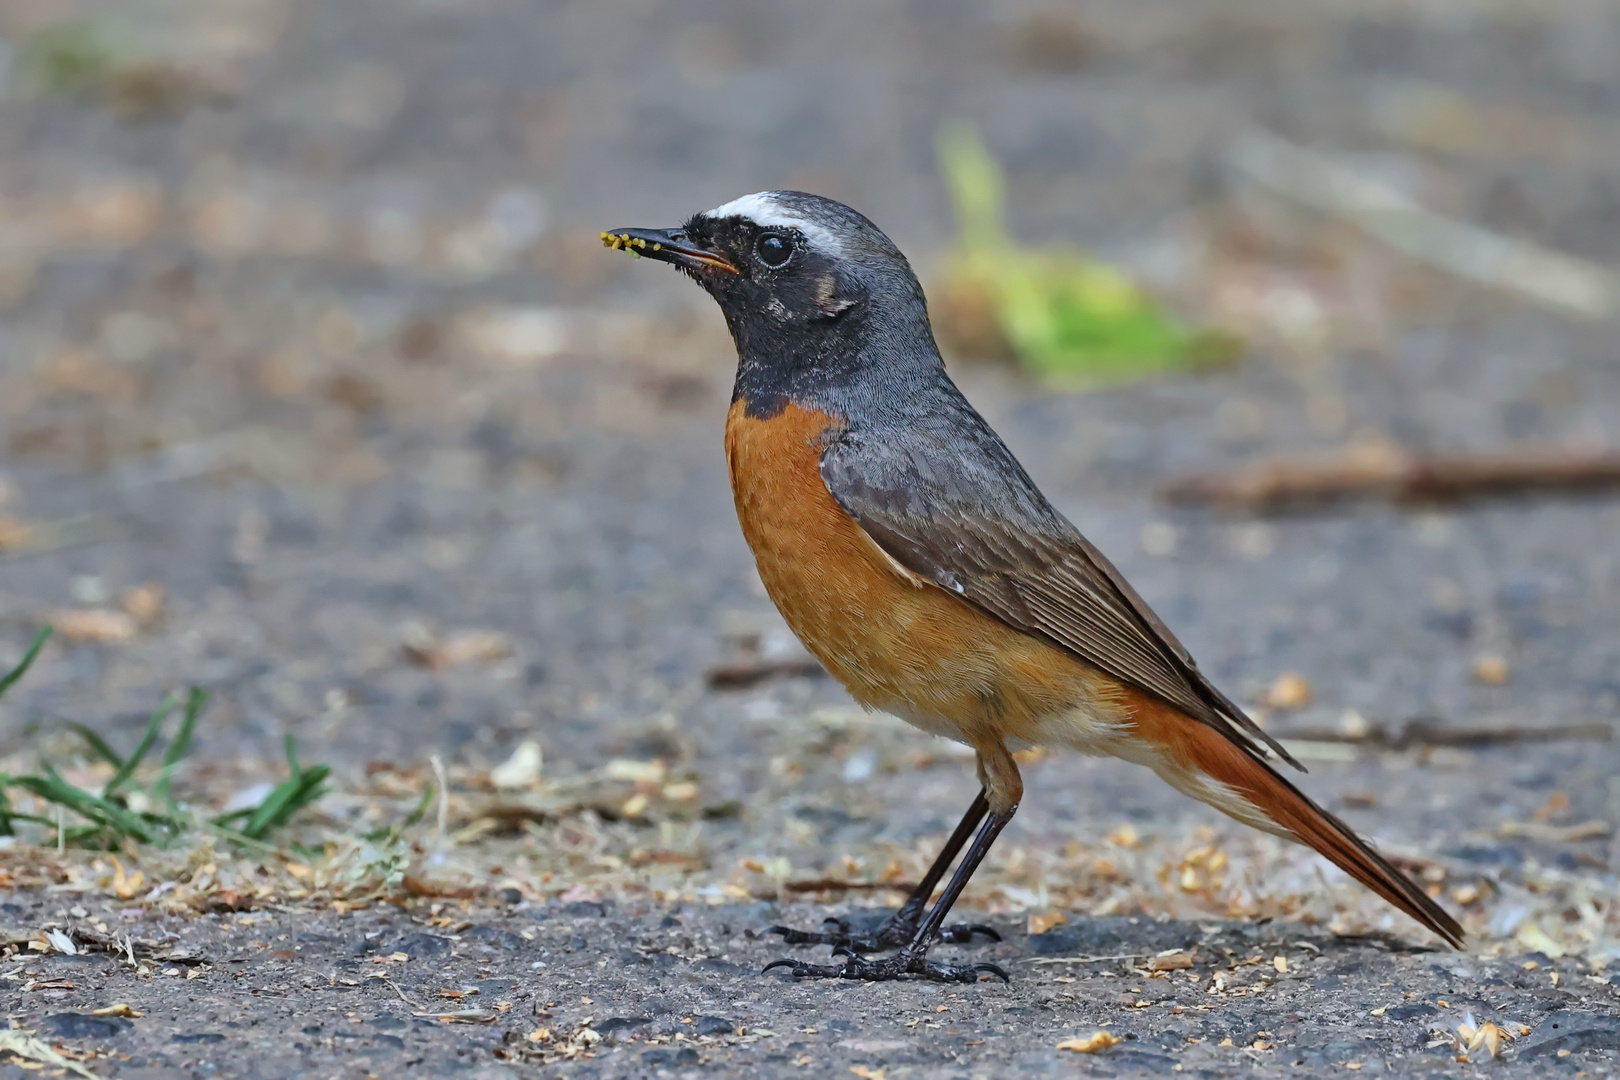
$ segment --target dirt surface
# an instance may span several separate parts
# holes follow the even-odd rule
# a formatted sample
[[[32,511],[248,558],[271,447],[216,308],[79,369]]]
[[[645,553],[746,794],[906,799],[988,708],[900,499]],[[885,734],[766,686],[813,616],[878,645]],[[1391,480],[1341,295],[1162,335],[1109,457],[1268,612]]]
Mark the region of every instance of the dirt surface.
[[[105,858],[9,845],[0,1008],[106,1077],[688,1074],[960,1076],[1061,1072],[1456,1072],[1458,1024],[1500,1023],[1508,1074],[1604,1075],[1616,1068],[1620,774],[1620,506],[1611,497],[1534,499],[1407,512],[1374,504],[1266,521],[1165,507],[1155,489],[1184,472],[1390,440],[1419,451],[1501,450],[1518,442],[1613,446],[1620,413],[1615,328],[1458,283],[1256,190],[1228,166],[1227,149],[1256,124],[1332,151],[1437,210],[1613,267],[1620,258],[1620,17],[1598,2],[1418,5],[1098,2],[1070,6],[382,0],[79,4],[0,0],[0,65],[18,74],[43,26],[91,17],[135,70],[78,95],[0,99],[0,667],[19,655],[41,620],[88,612],[0,707],[0,769],[21,770],[72,716],[127,747],[164,691],[197,682],[215,694],[186,793],[211,805],[275,774],[284,734],[338,777],[318,812],[222,900],[211,854],[124,854],[158,885],[118,899]],[[715,311],[674,273],[599,251],[599,227],[665,224],[749,190],[795,185],[848,200],[882,224],[927,276],[950,239],[931,139],[951,116],[971,117],[1009,170],[1015,233],[1080,242],[1138,271],[1188,316],[1237,326],[1254,347],[1230,372],[1079,393],[1035,386],[1000,368],[954,365],[965,388],[1056,502],[1127,574],[1223,687],[1258,705],[1284,672],[1303,674],[1311,703],[1261,710],[1313,769],[1305,788],[1420,873],[1466,921],[1475,953],[1446,953],[1314,859],[1253,837],[1127,766],[1058,755],[1029,763],[1025,805],[963,902],[1007,937],[970,951],[1012,971],[1011,986],[801,984],[757,969],[787,951],[751,933],[898,900],[973,795],[970,763],[937,742],[856,710],[830,681],[802,675],[713,690],[713,666],[803,660],[763,596],[733,520],[718,441],[733,357]],[[400,855],[441,885],[342,900],[323,858],[423,790],[436,753],[453,781],[442,831],[429,814]],[[501,794],[488,775],[527,739],[544,748],[544,788]],[[91,950],[75,957],[26,945],[53,926]],[[1102,1028],[1125,1041],[1093,1056],[1055,1049]],[[1169,949],[1195,949],[1191,969],[1138,970]],[[142,1017],[71,1019],[122,1001]],[[162,587],[160,611],[128,596],[142,584]],[[474,1024],[439,1021],[444,1008],[481,1010]],[[95,945],[127,934],[133,962]],[[1428,735],[1377,742],[1417,718]],[[1577,725],[1584,736],[1512,741]]]
[[[232,922],[174,922],[178,960],[140,981],[106,957],[53,958],[29,964],[38,979],[75,983],[29,1025],[75,1046],[113,1051],[117,1077],[221,1076],[265,1078],[402,1074],[485,1077],[520,1075],[847,1075],[857,1067],[894,1076],[1127,1075],[1181,1071],[1201,1075],[1298,1075],[1356,1070],[1404,1076],[1457,1074],[1456,1048],[1430,1035],[1472,1017],[1497,1016],[1514,1036],[1513,1072],[1607,1075],[1620,1028],[1620,988],[1582,972],[1584,965],[1546,964],[1526,972],[1518,959],[1481,960],[1270,925],[1209,925],[1114,916],[1088,920],[1070,933],[1030,939],[1004,919],[1005,943],[971,950],[1017,972],[1012,985],[805,983],[756,970],[781,952],[751,929],[777,919],[814,921],[820,910],[806,905],[669,906],[576,902],[501,909],[476,906],[441,929],[396,913],[366,911],[345,917],[257,911]],[[1041,964],[1061,954],[1117,955],[1192,949],[1194,966],[1151,976],[1146,957],[1084,964]],[[1059,1041],[1105,1029],[1122,1041],[1094,1058],[1055,1048]],[[145,1013],[133,1020],[94,1016],[89,1009],[116,999]],[[1228,988],[1215,998],[1204,990],[1215,971],[1228,972]],[[438,1017],[464,1009],[473,1019],[450,1023]]]

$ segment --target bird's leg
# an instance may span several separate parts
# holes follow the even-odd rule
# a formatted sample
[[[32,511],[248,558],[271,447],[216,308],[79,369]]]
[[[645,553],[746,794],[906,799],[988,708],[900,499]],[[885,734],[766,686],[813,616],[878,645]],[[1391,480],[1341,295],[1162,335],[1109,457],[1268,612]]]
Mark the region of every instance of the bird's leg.
[[[892,955],[873,960],[852,951],[843,964],[813,965],[789,959],[778,960],[766,966],[765,971],[781,966],[789,967],[795,977],[841,978],[885,982],[911,973],[935,981],[963,983],[976,982],[981,974],[988,973],[1010,981],[1005,971],[995,964],[950,965],[934,963],[926,958],[927,950],[937,939],[944,918],[1002,830],[1016,811],[1015,805],[1003,811],[990,813],[939,900],[914,932],[910,940]]]
[[[882,981],[915,974],[934,981],[970,983],[986,972],[1008,981],[1007,973],[994,964],[956,965],[935,964],[927,959],[927,950],[939,940],[944,919],[997,838],[1014,815],[1024,790],[1015,759],[999,739],[988,739],[976,746],[984,807],[980,810],[978,800],[958,833],[965,832],[976,814],[988,813],[939,900],[896,953],[874,961],[850,949],[834,950],[849,954],[843,964],[811,965],[789,959],[775,961],[763,970],[787,965],[795,977],[821,977]]]
[[[786,943],[794,945],[828,944],[845,951],[859,953],[899,947],[911,941],[915,935],[927,904],[939,882],[987,812],[989,804],[982,789],[978,794],[925,876],[898,911],[873,932],[857,934],[844,919],[833,917],[824,921],[822,932],[803,931],[783,926],[772,926],[765,932],[780,934]],[[982,924],[954,924],[939,928],[939,940],[954,943],[969,943],[976,932],[998,943],[1002,938],[992,927]]]

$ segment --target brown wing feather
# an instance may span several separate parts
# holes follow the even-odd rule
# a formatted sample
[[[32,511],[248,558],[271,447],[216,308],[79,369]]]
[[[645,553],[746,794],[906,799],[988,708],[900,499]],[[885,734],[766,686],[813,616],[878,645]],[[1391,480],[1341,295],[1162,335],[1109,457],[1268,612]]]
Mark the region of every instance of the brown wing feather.
[[[930,582],[952,592],[1013,627],[1052,642],[1107,673],[1170,704],[1240,744],[1270,750],[1303,772],[1303,767],[1201,673],[1187,651],[1105,557],[1051,507],[996,436],[964,403],[956,421],[978,437],[965,443],[957,431],[910,425],[881,440],[843,433],[830,440],[821,461],[822,478],[839,504],[897,562]],[[928,440],[939,445],[905,445],[905,440]]]

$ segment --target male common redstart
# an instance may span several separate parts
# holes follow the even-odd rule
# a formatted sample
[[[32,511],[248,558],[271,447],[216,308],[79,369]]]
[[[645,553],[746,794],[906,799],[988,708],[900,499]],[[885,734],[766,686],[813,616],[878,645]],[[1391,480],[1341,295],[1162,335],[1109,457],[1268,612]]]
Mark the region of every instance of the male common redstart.
[[[921,884],[896,915],[873,935],[776,929],[792,944],[831,943],[847,958],[832,966],[781,960],[795,975],[880,980],[911,973],[942,981],[972,982],[995,965],[944,965],[926,958],[935,940],[966,941],[985,927],[943,925],[945,916],[1019,805],[1023,787],[1013,747],[1058,744],[1147,766],[1174,787],[1249,825],[1307,845],[1456,947],[1462,945],[1461,925],[1410,879],[1276,771],[1268,757],[1299,764],[1202,674],[1186,650],[1108,560],[1049,503],[1004,444],[947,376],[931,330],[923,291],[902,252],[864,216],[837,202],[797,191],[746,195],[670,229],[617,229],[601,235],[605,244],[678,266],[718,301],[738,350],[739,366],[724,438],[739,521],[771,599],[799,638],[860,703],[973,747],[982,789]],[[970,836],[973,840],[939,899],[923,916],[934,889]],[[898,951],[878,960],[861,954],[892,947]]]

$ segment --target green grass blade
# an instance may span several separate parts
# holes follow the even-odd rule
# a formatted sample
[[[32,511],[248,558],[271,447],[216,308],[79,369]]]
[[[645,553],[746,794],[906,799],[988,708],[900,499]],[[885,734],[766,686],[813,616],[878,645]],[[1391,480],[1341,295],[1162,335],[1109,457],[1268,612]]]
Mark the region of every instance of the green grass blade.
[[[13,822],[27,822],[55,829],[59,824],[55,820],[42,816],[13,810],[11,803],[5,792],[5,788],[12,785],[16,778],[6,774],[0,774],[0,836],[14,836]]]
[[[403,822],[402,828],[408,828],[414,826],[424,819],[437,794],[437,786],[435,782],[429,781],[418,804]]]
[[[244,835],[259,841],[272,830],[283,825],[299,810],[315,801],[324,793],[323,784],[330,772],[328,766],[320,765],[300,772],[280,785],[270,793],[240,830]]]
[[[158,839],[157,832],[148,820],[93,794],[68,783],[52,770],[48,769],[45,776],[12,777],[11,785],[20,787],[49,802],[62,806],[99,825],[144,843],[152,843]]]
[[[205,823],[205,828],[210,831],[233,842],[270,854],[274,854],[290,861],[290,857],[287,850],[252,838],[233,828],[219,824],[217,820]]]
[[[31,667],[53,632],[53,627],[45,626],[38,633],[22,659],[12,670],[0,678],[0,698],[4,695]]]
[[[94,753],[113,766],[115,770],[123,768],[125,761],[96,731],[81,723],[67,720],[66,726],[82,737]]]
[[[136,748],[105,787],[102,793],[103,798],[110,797],[124,784],[129,780],[155,742],[162,723],[178,703],[177,695],[171,692],[153,713]]]
[[[330,774],[329,766],[319,765],[304,769],[298,762],[294,740],[289,734],[285,743],[290,776],[270,792],[260,804],[249,812],[237,811],[214,818],[215,826],[225,826],[229,822],[246,816],[247,820],[234,830],[249,839],[257,841],[274,829],[283,825],[298,811],[311,804],[324,794],[324,783]]]
[[[163,770],[152,790],[154,800],[166,805],[170,802],[170,792],[173,773],[179,762],[188,751],[199,717],[208,700],[208,692],[202,688],[194,686],[190,688],[186,705],[179,729],[163,756]]]
[[[57,825],[56,820],[37,815],[6,810],[0,817],[0,823],[8,827],[12,821],[28,822],[55,829]],[[4,835],[11,835],[7,831]]]

